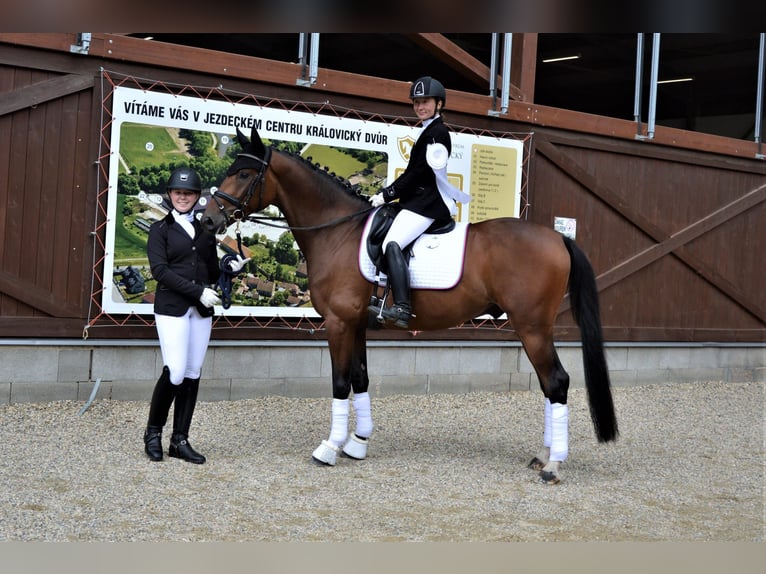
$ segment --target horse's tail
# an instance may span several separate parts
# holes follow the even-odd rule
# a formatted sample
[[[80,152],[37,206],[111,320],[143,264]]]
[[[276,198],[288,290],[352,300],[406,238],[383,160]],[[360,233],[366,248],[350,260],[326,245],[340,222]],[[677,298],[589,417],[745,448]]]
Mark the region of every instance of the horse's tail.
[[[618,429],[610,386],[610,381],[605,357],[598,294],[594,272],[588,259],[581,249],[568,237],[562,236],[571,260],[571,266],[569,280],[569,290],[572,312],[581,333],[585,381],[589,399],[590,412],[597,438],[601,442],[615,440],[618,434]]]

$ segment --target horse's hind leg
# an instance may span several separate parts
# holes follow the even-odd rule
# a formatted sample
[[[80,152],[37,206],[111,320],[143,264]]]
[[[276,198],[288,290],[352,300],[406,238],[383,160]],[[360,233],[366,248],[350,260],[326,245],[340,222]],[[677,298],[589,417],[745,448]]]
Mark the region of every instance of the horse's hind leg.
[[[544,416],[543,451],[529,463],[529,467],[540,472],[540,481],[550,485],[560,483],[559,466],[568,457],[568,410],[567,397],[569,385],[569,376],[561,364],[553,344],[551,336],[522,335],[522,343],[538,377],[539,383],[545,397]]]

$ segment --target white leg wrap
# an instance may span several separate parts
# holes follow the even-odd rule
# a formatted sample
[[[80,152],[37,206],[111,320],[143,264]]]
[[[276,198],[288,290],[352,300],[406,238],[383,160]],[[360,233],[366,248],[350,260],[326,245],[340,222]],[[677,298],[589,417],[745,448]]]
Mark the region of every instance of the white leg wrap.
[[[333,399],[332,406],[332,421],[331,430],[328,442],[335,447],[339,447],[345,442],[348,435],[349,400]]]
[[[355,434],[361,438],[368,438],[372,435],[373,425],[371,414],[370,397],[368,392],[357,394],[354,395],[353,406],[356,418],[356,423]]]
[[[551,406],[551,434],[550,457],[551,462],[555,461],[560,462],[565,461],[568,455],[568,404],[553,403]]]
[[[545,397],[544,416],[544,447],[551,447],[551,423],[552,419],[551,404],[549,399]]]

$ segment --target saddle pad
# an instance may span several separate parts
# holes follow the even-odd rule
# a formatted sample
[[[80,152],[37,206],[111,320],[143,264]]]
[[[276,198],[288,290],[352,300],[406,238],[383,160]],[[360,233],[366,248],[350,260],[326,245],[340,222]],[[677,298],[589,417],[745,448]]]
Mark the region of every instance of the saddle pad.
[[[428,289],[451,289],[461,280],[465,251],[465,243],[469,224],[458,222],[452,231],[442,234],[424,234],[415,241],[412,250],[412,257],[409,264],[411,288]],[[381,273],[376,278],[376,269],[367,252],[366,244],[372,218],[369,216],[362,235],[359,247],[359,269],[364,278],[373,283],[385,284],[386,278],[385,274]]]

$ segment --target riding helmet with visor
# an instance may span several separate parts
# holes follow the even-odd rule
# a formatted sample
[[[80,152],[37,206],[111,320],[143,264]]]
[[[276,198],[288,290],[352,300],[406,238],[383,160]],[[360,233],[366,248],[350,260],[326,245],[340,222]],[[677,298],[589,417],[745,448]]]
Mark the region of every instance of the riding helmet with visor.
[[[186,167],[181,167],[174,170],[171,174],[167,183],[166,190],[169,194],[169,191],[175,189],[190,190],[200,194],[202,190],[201,178],[193,169]]]
[[[446,91],[442,83],[435,79],[429,76],[419,77],[411,86],[410,91],[410,99],[432,97],[442,101],[442,106],[446,105]]]

